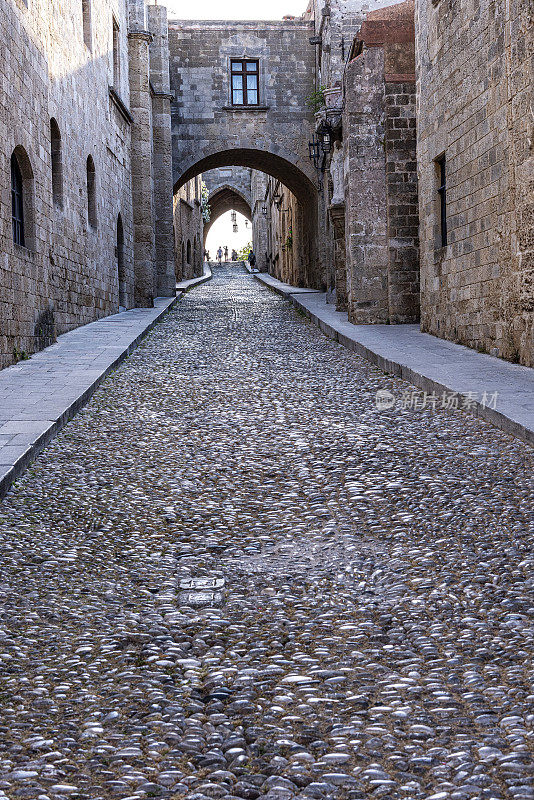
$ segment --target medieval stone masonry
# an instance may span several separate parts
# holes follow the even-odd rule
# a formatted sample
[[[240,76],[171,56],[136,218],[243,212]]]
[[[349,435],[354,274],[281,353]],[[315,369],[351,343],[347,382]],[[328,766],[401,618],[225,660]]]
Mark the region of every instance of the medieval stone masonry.
[[[172,249],[172,188],[166,19],[165,9],[117,0],[66,0],[53,6],[38,0],[4,0],[0,5],[2,91],[0,97],[0,366],[5,366],[48,345],[62,332],[133,305],[151,305],[155,295],[170,295],[175,291]]]
[[[533,87],[534,20],[532,3],[527,0],[446,3],[441,0],[417,0],[418,141],[421,243],[421,315],[424,330],[534,367],[534,132]],[[439,196],[440,162],[443,166],[446,189],[446,237],[442,237]]]
[[[312,0],[301,16],[269,21],[224,21],[168,20],[165,7],[142,0],[64,0],[53,7],[42,0],[1,0],[0,104],[0,368],[32,354],[69,329],[134,306],[151,306],[156,296],[173,296],[178,281],[201,275],[210,225],[230,208],[250,219],[257,267],[290,284],[323,290],[326,299],[355,324],[421,324],[422,330],[519,363],[534,366],[534,211],[533,20],[530,0],[405,0]]]

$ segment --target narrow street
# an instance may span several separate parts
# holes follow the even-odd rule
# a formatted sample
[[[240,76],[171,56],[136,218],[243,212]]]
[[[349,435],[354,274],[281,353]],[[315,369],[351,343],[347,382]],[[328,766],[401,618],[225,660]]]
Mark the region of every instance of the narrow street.
[[[1,590],[0,627],[0,800],[183,798],[387,800],[528,800],[534,797],[532,762],[534,710],[533,663],[532,450],[466,412],[426,408],[376,409],[376,390],[389,390],[399,401],[409,386],[383,373],[325,336],[241,269],[216,268],[213,280],[187,294],[35,462],[0,505]]]

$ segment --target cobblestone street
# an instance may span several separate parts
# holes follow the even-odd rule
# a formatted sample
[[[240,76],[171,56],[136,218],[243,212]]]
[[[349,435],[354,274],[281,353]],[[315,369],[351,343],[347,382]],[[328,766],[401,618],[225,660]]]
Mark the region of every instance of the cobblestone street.
[[[285,302],[238,269],[217,268],[212,281],[187,294],[35,462],[0,505],[0,799],[133,798],[288,800],[292,798],[468,800],[534,799],[533,759],[534,690],[533,685],[534,593],[532,449],[461,410],[376,409],[376,390],[387,389],[399,398],[407,387],[327,338]]]

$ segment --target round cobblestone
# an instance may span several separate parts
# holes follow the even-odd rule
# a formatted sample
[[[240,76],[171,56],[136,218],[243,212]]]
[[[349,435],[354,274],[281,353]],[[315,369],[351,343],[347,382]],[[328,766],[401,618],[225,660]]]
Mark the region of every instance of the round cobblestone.
[[[532,450],[469,414],[438,409],[376,409],[376,391],[385,389],[399,397],[405,386],[323,336],[286,303],[237,270],[218,269],[213,281],[185,296],[19,480],[1,506],[0,649],[0,797],[59,800],[64,798],[283,799],[494,800],[533,798],[533,653]]]

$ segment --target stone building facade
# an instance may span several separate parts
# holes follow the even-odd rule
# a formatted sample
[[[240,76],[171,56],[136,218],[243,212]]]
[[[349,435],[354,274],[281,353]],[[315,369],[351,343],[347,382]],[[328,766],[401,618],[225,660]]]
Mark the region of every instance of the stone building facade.
[[[302,18],[268,22],[167,21],[165,8],[142,0],[65,0],[54,9],[42,0],[3,0],[0,10],[2,88],[0,98],[0,368],[51,343],[59,333],[124,308],[152,305],[154,295],[172,296],[177,279],[197,276],[202,270],[205,237],[213,220],[232,207],[251,219],[258,267],[291,284],[321,288],[354,323],[406,323],[421,318],[423,330],[525,364],[534,365],[534,129],[532,111],[533,17],[529,0],[484,0],[475,6],[468,0],[416,0],[415,17],[411,0],[391,5],[389,0],[312,0]],[[212,220],[203,225],[202,177],[207,183]]]
[[[253,247],[256,257],[256,265],[259,270],[268,272],[281,281],[299,286],[305,284],[306,276],[299,272],[297,254],[299,250],[298,232],[294,227],[298,206],[297,198],[286,186],[277,179],[255,170],[253,178]]]
[[[171,295],[175,289],[172,259],[172,198],[166,9],[130,0],[66,0],[53,8],[42,0],[5,0],[0,6],[0,29],[4,34],[0,56],[0,72],[3,76],[0,108],[0,366],[5,366],[53,342],[58,334],[134,304],[152,304],[154,295]]]
[[[352,56],[347,65],[344,82],[343,138],[345,218],[345,279],[342,270],[337,272],[340,300],[346,286],[346,299],[349,321],[356,323],[410,323],[419,321],[419,261],[415,99],[414,8],[412,0],[370,12],[354,40]],[[331,214],[335,222],[336,209],[331,207]]]
[[[196,175],[214,169],[235,166],[263,171],[286,184],[299,201],[294,228],[299,232],[301,247],[296,255],[299,270],[313,286],[320,280],[316,248],[317,234],[316,173],[308,158],[308,143],[313,125],[313,114],[306,104],[306,97],[313,92],[315,77],[315,52],[309,41],[314,25],[305,19],[287,19],[280,21],[171,21],[169,27],[171,88],[175,95],[172,111],[173,155],[175,190]],[[235,102],[231,89],[233,62],[256,64],[258,93],[254,103]]]
[[[434,334],[534,367],[534,124],[533,96],[534,20],[532,3],[522,0],[449,3],[439,0],[416,0],[418,96],[418,163],[420,192],[422,329]],[[446,232],[441,223],[441,205],[445,202]],[[445,189],[439,192],[442,177]]]
[[[202,190],[203,176],[199,175],[192,179],[182,186],[174,195],[173,201],[174,209],[174,245],[175,271],[177,282],[200,276],[203,272],[204,252],[204,224],[202,206]]]

